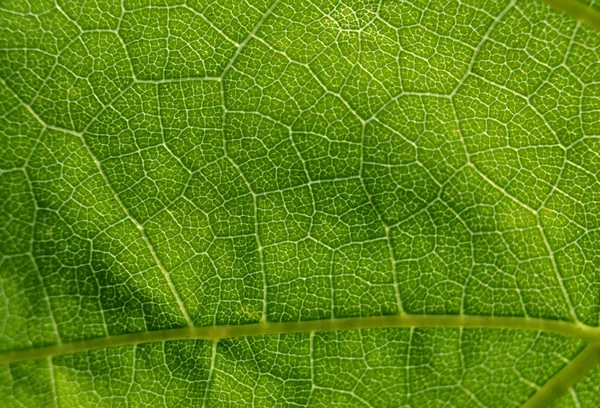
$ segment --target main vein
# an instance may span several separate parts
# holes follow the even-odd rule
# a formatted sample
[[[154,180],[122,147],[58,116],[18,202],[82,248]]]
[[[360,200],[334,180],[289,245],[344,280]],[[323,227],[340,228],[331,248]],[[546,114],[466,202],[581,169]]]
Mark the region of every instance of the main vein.
[[[593,327],[578,323],[534,318],[455,315],[425,315],[399,314],[401,315],[342,318],[293,322],[265,322],[243,325],[230,325],[180,328],[127,334],[97,338],[28,349],[18,350],[0,353],[0,364],[39,359],[105,348],[132,345],[144,343],[194,339],[216,341],[223,339],[237,337],[294,333],[305,333],[340,330],[387,328],[471,328],[506,329],[542,331],[593,342],[600,342],[600,327]]]
[[[600,11],[599,11],[576,0],[541,0],[554,8],[591,27],[600,31]]]

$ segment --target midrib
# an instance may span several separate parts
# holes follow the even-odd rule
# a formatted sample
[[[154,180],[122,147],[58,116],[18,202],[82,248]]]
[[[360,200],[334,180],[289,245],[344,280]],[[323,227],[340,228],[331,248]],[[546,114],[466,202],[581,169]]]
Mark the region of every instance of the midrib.
[[[591,27],[600,31],[600,12],[592,7],[585,4],[577,0],[540,0],[548,4],[552,7]]]
[[[269,322],[241,325],[231,325],[181,328],[110,336],[48,346],[0,353],[0,364],[39,359],[98,349],[155,342],[196,339],[213,341],[227,338],[294,333],[304,333],[343,330],[385,328],[466,328],[509,329],[547,332],[593,342],[600,342],[600,328],[577,323],[535,318],[452,315],[424,315],[403,314],[391,316],[380,316],[330,319],[295,322]]]

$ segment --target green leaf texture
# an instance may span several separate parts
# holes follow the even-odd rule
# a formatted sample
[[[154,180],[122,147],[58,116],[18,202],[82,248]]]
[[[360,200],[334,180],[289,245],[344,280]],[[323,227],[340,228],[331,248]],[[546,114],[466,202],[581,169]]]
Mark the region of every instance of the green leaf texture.
[[[600,407],[600,121],[600,30],[600,3],[571,0],[450,0],[0,0],[0,404],[5,407],[241,407]]]

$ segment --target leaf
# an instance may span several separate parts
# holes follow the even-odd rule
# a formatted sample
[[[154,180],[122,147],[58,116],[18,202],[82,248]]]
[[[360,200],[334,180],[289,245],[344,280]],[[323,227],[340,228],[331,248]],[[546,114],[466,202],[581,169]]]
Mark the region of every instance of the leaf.
[[[533,1],[315,1],[18,0],[0,3],[0,144],[0,395],[5,406],[193,406],[544,407],[598,407],[600,401],[600,44],[598,2],[547,0],[573,18]]]

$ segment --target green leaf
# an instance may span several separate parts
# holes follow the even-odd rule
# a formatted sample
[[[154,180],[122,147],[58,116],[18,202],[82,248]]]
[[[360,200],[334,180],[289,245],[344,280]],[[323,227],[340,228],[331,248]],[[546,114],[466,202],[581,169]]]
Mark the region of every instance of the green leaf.
[[[565,407],[598,407],[600,402],[600,33],[600,4],[596,1],[546,0],[553,7],[531,0],[400,1],[328,0],[1,0],[0,6],[0,400],[7,407],[170,406]]]

